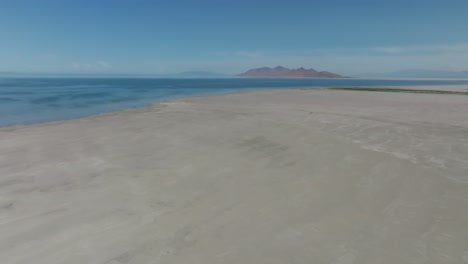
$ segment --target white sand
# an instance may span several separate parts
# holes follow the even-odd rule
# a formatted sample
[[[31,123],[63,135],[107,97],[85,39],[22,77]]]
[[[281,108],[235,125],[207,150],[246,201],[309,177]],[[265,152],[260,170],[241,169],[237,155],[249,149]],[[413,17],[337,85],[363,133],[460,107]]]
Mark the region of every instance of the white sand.
[[[468,96],[323,90],[269,90],[180,100],[155,105],[151,108],[108,114],[69,121],[0,129],[0,263],[7,264],[180,263],[188,264],[231,263],[279,264],[290,263],[339,264],[468,263]]]

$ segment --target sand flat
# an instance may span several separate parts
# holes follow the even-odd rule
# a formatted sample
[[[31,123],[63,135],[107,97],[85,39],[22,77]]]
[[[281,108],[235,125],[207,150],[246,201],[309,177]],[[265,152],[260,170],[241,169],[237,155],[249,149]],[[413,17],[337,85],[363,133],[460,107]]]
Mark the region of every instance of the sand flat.
[[[133,263],[334,263],[468,263],[468,131],[468,96],[297,89],[258,91],[215,96],[190,98],[157,104],[149,108],[106,114],[75,120],[0,129],[0,252],[1,264],[106,263],[112,264]]]

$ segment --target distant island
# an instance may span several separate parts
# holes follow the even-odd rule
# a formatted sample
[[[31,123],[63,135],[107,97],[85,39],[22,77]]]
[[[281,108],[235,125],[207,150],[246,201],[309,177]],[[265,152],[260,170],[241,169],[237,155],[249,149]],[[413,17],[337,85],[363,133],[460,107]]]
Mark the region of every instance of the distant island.
[[[236,75],[243,77],[265,77],[288,78],[345,78],[344,76],[334,73],[326,71],[317,71],[314,69],[306,69],[302,67],[297,69],[291,69],[280,66],[274,68],[266,67],[251,69],[243,73]]]

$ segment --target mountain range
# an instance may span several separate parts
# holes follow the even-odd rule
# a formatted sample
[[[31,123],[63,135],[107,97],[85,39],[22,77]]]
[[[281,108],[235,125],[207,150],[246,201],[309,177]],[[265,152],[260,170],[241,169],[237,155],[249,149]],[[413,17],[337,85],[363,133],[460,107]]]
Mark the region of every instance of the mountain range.
[[[245,72],[237,75],[243,77],[264,77],[287,78],[344,78],[344,76],[334,73],[326,71],[318,71],[314,69],[306,69],[302,67],[297,69],[291,69],[280,66],[274,68],[266,67],[251,69]]]

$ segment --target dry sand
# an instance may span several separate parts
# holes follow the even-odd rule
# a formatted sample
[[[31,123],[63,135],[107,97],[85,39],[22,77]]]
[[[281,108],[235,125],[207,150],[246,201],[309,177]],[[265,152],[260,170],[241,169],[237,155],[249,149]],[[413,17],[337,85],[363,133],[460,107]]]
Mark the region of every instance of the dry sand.
[[[184,99],[155,105],[149,108],[95,116],[77,120],[0,129],[0,263],[5,264],[75,264],[170,263],[199,264],[220,263],[291,264],[295,263],[336,264],[468,263],[468,96],[323,90],[270,90]]]

